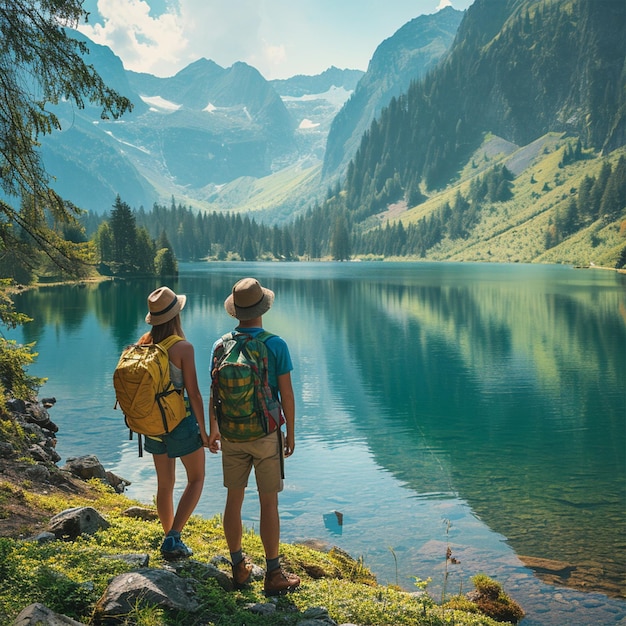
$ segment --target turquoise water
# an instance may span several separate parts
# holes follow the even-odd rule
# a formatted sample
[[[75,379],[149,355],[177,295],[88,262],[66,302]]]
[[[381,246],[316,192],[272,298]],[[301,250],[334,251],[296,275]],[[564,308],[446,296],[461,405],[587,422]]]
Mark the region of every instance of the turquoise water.
[[[287,339],[295,366],[293,377],[298,409],[296,452],[287,462],[285,491],[281,495],[282,535],[286,542],[317,538],[363,558],[380,580],[414,589],[414,577],[433,579],[428,588],[435,598],[471,588],[470,577],[482,571],[498,579],[528,612],[523,625],[626,623],[626,300],[626,276],[598,270],[579,270],[562,266],[404,263],[182,264],[179,280],[169,286],[189,297],[182,318],[187,338],[195,344],[201,388],[208,397],[208,357],[213,341],[232,326],[222,304],[236,279],[252,274],[277,293],[273,309],[264,317],[265,327]],[[109,281],[84,287],[48,287],[18,295],[15,305],[36,320],[9,336],[36,342],[40,356],[29,373],[49,377],[40,395],[58,398],[50,416],[60,427],[58,450],[62,457],[96,453],[106,468],[132,481],[128,495],[150,503],[156,486],[150,457],[139,459],[115,406],[111,378],[120,350],[143,334],[146,296],[158,283],[146,281]],[[209,517],[222,511],[224,500],[219,456],[207,458],[208,479],[198,512]],[[561,562],[566,566],[555,579],[523,565],[529,557]],[[245,524],[258,528],[256,497],[252,488],[245,502]],[[458,563],[445,562],[448,546]],[[337,525],[335,511],[343,513],[343,526]]]

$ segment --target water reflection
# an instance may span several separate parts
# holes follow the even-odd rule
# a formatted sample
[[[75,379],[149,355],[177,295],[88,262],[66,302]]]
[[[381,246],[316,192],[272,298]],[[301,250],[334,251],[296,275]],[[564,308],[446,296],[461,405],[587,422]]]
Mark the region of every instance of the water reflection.
[[[185,266],[174,289],[189,295],[183,326],[196,347],[199,372],[208,372],[208,355],[212,341],[231,326],[222,304],[233,283],[245,274],[256,275],[276,292],[276,304],[265,320],[268,327],[287,338],[297,367],[294,375],[299,410],[298,451],[290,467],[289,488],[281,499],[287,517],[304,536],[320,527],[361,549],[359,534],[369,534],[370,557],[383,559],[388,546],[438,568],[447,539],[463,541],[464,561],[471,564],[494,560],[491,545],[505,539],[518,555],[560,561],[575,567],[556,580],[557,584],[624,595],[626,476],[626,400],[623,381],[626,368],[626,287],[622,276],[556,267],[527,267],[436,264],[214,264]],[[26,341],[37,340],[41,356],[34,375],[49,376],[53,366],[59,396],[73,397],[79,408],[66,410],[69,445],[116,462],[136,485],[150,485],[151,467],[137,464],[135,449],[122,439],[118,416],[114,414],[110,377],[120,349],[144,332],[145,296],[157,286],[154,281],[109,281],[93,287],[42,289],[22,294],[17,305],[37,320],[23,330]],[[219,467],[214,457],[208,460],[212,484],[205,499],[207,510],[220,511],[222,502],[210,500],[219,490]],[[91,433],[80,427],[86,411],[98,417]],[[333,509],[345,513],[345,527],[332,524]],[[447,538],[440,521],[452,519],[452,535]],[[495,532],[492,539],[485,539],[479,520]],[[428,526],[434,510],[439,528]],[[414,530],[405,525],[410,517],[416,518]]]
[[[433,475],[429,463],[449,468],[450,486],[467,500],[476,514],[492,528],[506,536],[519,555],[566,562],[570,566],[560,582],[584,589],[594,588],[622,596],[626,592],[624,539],[626,535],[625,506],[625,402],[623,378],[626,367],[626,331],[618,310],[624,303],[624,293],[602,284],[595,287],[553,282],[531,272],[527,279],[493,285],[478,272],[463,284],[424,280],[424,284],[346,282],[329,290],[327,312],[335,328],[342,328],[362,373],[363,384],[373,396],[386,400],[380,403],[385,420],[410,424],[405,436],[417,446],[427,440],[429,450],[408,452],[406,443],[387,436],[384,429],[370,423],[370,432],[376,432],[375,454],[377,461],[420,493],[442,486],[426,484]]]

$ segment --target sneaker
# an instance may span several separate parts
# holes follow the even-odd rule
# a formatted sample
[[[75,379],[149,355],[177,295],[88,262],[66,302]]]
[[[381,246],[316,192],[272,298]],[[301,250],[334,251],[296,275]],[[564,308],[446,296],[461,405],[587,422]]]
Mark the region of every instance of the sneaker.
[[[264,591],[266,596],[273,596],[282,595],[295,590],[300,584],[300,578],[294,574],[286,572],[280,567],[266,573],[264,583]]]
[[[184,558],[189,558],[194,553],[191,549],[185,545],[183,541],[179,538],[170,536],[165,538],[160,549],[162,557],[167,560],[174,560]]]
[[[249,557],[245,556],[240,562],[235,565],[232,565],[233,582],[236,589],[242,587],[248,583],[250,579],[253,567]]]

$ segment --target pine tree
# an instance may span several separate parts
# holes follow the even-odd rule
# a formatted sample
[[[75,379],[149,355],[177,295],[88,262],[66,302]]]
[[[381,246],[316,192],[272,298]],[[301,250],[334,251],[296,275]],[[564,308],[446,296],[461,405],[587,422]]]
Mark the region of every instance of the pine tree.
[[[51,261],[63,270],[75,274],[81,271],[84,259],[79,247],[68,242],[49,224],[75,222],[79,210],[53,190],[38,149],[38,138],[62,127],[53,107],[63,100],[80,109],[84,108],[86,100],[102,108],[101,116],[117,118],[132,107],[130,101],[106,86],[93,67],[82,59],[88,51],[86,44],[71,37],[66,27],[74,27],[88,18],[82,0],[57,0],[53,2],[41,2],[36,0],[0,3],[0,21],[2,36],[0,51],[0,182],[3,193],[0,202],[0,213],[4,218],[0,227],[0,251],[18,256],[23,248],[22,232],[26,233],[28,246],[42,249]]]
[[[112,261],[126,268],[126,271],[131,271],[136,252],[137,236],[135,218],[129,205],[121,200],[120,196],[118,195],[114,204],[110,219],[110,226],[112,235],[113,247],[113,256]]]
[[[341,261],[350,259],[351,254],[350,237],[346,217],[341,213],[335,220],[331,235],[330,250],[333,259]]]

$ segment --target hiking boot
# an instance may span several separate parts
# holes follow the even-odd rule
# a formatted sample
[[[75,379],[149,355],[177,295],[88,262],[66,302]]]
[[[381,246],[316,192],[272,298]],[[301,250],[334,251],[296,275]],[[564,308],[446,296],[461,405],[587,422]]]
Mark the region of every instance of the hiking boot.
[[[273,596],[282,595],[295,590],[300,584],[300,578],[295,574],[286,572],[280,567],[266,573],[264,583],[264,591],[266,596]]]
[[[168,561],[192,557],[193,551],[188,547],[187,547],[181,539],[176,537],[168,536],[164,540],[160,550],[163,558]]]
[[[253,567],[252,563],[248,557],[244,556],[242,560],[235,565],[232,565],[233,582],[236,589],[240,588],[246,585],[250,580]]]

